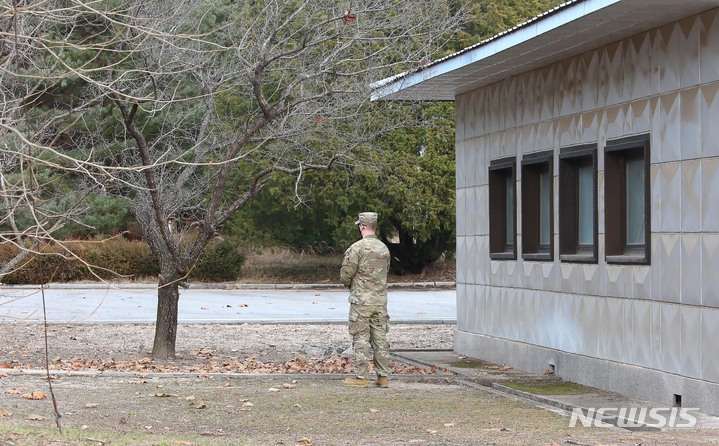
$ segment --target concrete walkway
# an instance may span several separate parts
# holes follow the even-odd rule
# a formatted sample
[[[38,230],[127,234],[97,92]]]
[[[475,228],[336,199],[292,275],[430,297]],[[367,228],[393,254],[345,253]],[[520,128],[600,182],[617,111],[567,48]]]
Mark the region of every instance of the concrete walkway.
[[[655,402],[640,400],[619,394],[563,381],[557,377],[549,375],[538,375],[472,358],[465,357],[449,351],[404,351],[392,353],[395,359],[405,362],[448,370],[458,375],[458,380],[469,386],[479,386],[488,391],[515,397],[547,409],[558,411],[575,418],[576,426],[614,427],[632,431],[657,431],[680,428],[719,429],[719,418],[702,413],[695,409],[689,408],[669,407]]]

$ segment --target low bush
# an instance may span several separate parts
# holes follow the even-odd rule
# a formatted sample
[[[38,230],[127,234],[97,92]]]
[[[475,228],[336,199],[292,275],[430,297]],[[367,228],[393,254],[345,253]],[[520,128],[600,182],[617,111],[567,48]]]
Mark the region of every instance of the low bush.
[[[210,243],[204,252],[200,257],[194,269],[190,274],[190,278],[194,280],[207,281],[234,281],[239,277],[242,266],[245,260],[245,256],[240,252],[237,241],[227,239],[219,239]]]
[[[130,241],[120,238],[115,238],[98,243],[94,243],[88,246],[86,257],[87,262],[94,267],[93,271],[102,279],[115,279],[119,277],[139,278],[156,277],[159,273],[159,265],[148,244],[142,241]]]
[[[100,279],[108,280],[125,279],[138,280],[151,278],[155,279],[159,273],[159,265],[148,244],[143,241],[129,241],[122,238],[114,238],[101,241],[74,241],[66,242],[61,246],[57,244],[45,244],[38,251],[19,263],[13,271],[0,278],[0,282],[11,285],[95,280]],[[234,241],[224,239],[211,242],[200,258],[190,277],[197,281],[232,281],[238,278],[245,258]],[[18,254],[19,248],[9,243],[2,243],[0,247],[0,265],[5,264]]]
[[[88,274],[82,263],[83,247],[73,243],[63,247],[52,244],[45,244],[39,247],[36,254],[32,254],[19,263],[14,270],[2,278],[2,282],[6,284],[38,284],[52,282],[62,282],[82,280],[87,278]],[[6,243],[0,251],[0,262],[4,263],[13,258],[20,251],[16,246]]]

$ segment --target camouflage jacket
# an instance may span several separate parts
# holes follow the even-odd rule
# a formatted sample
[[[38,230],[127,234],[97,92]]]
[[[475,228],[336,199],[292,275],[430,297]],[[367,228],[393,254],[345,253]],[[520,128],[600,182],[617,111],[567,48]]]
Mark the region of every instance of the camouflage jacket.
[[[340,282],[350,288],[349,302],[353,304],[368,305],[387,305],[387,277],[390,261],[390,254],[386,245],[374,236],[368,236],[351,245],[345,252],[340,273]]]

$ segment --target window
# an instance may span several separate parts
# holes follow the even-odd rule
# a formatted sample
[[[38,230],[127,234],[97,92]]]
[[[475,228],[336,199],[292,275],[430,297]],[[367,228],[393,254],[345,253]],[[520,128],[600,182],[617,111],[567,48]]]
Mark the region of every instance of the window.
[[[559,183],[560,257],[562,261],[595,263],[597,259],[597,178],[596,145],[586,145],[561,149],[560,155]]]
[[[606,259],[608,263],[627,263],[650,264],[650,221],[649,158],[649,135],[642,135],[633,137],[607,141],[605,152],[605,177],[606,181],[605,194],[605,229]]]
[[[489,168],[489,197],[490,237],[490,258],[495,259],[516,259],[516,203],[515,159],[510,157],[505,159],[492,161]]]
[[[522,162],[522,250],[523,258],[527,260],[553,260],[553,254],[553,152],[549,151],[525,156]]]

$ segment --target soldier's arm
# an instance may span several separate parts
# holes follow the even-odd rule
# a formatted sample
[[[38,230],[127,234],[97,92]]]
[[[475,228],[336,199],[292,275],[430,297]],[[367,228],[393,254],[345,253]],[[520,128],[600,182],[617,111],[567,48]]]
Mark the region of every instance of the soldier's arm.
[[[358,253],[350,247],[345,253],[340,271],[340,281],[345,287],[350,287],[353,279],[357,272],[359,263]]]

